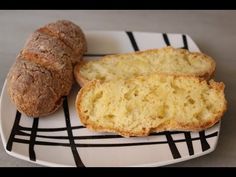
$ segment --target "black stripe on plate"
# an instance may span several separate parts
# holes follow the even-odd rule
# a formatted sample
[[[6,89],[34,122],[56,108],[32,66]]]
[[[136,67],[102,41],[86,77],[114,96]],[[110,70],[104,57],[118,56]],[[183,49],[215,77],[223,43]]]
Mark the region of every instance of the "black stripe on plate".
[[[173,139],[170,132],[165,132],[166,134],[167,141],[171,152],[174,159],[181,158],[181,156],[178,150],[174,140]]]
[[[189,155],[194,155],[194,151],[192,142],[191,133],[190,132],[186,132],[184,133],[185,137],[187,146],[188,147]]]
[[[182,35],[183,42],[184,46],[183,48],[185,49],[189,49],[188,46],[187,38],[186,35]]]
[[[21,117],[21,114],[17,109],[15,119],[12,130],[11,129],[11,133],[7,143],[6,148],[9,152],[10,150],[11,152],[13,144],[16,133],[17,134],[19,127],[19,125]]]
[[[149,142],[129,143],[125,143],[107,144],[96,144],[80,143],[76,143],[75,146],[78,147],[87,147],[91,148],[96,147],[117,147],[134,146],[150,145],[161,144],[165,144],[169,143],[168,140],[167,141],[163,141]],[[39,141],[35,141],[35,144],[38,145],[55,146],[64,146],[69,147],[71,146],[70,143],[65,143],[49,142]],[[27,144],[29,143],[29,140],[19,139],[20,138],[15,138],[15,142]],[[173,140],[171,136],[172,141],[173,145],[175,143],[186,142],[186,139]],[[207,138],[211,138],[217,136],[218,132],[217,132],[210,134],[204,137]],[[199,140],[201,138],[199,137],[198,137],[190,139],[193,141]]]
[[[119,138],[123,138],[122,136],[118,135],[100,135],[92,136],[86,135],[88,136],[74,136],[74,140],[92,139],[106,139]],[[68,136],[52,136],[40,135],[35,136],[39,138],[54,139],[61,139],[68,140]],[[31,134],[23,132],[18,132],[17,136],[18,135],[24,136],[28,136]]]
[[[134,51],[139,51],[139,49],[134,37],[132,32],[131,31],[127,31],[126,33],[128,36],[130,40],[133,47]]]
[[[63,103],[63,107],[64,111],[65,119],[68,135],[69,140],[71,148],[75,163],[77,167],[84,167],[84,165],[78,153],[74,140],[73,133],[71,128],[70,117],[68,105],[67,97],[65,97]]]
[[[29,146],[29,156],[30,160],[35,161],[36,161],[36,157],[34,149],[35,142],[36,140],[37,130],[39,118],[38,117],[33,119],[33,124],[30,137]]]
[[[170,42],[168,37],[166,33],[163,33],[162,35],[166,45],[169,46],[170,46]]]
[[[206,150],[210,149],[210,145],[208,143],[206,139],[205,132],[206,131],[202,131],[200,132],[199,133],[200,141],[201,143],[202,151],[206,151]]]
[[[85,136],[74,136],[74,140],[91,139],[104,139],[121,138],[125,138],[119,135],[87,135]],[[55,139],[68,139],[68,136],[53,136],[41,135],[37,135],[35,136],[40,138]],[[159,133],[153,133],[148,136],[158,136],[165,135],[164,131]],[[19,131],[17,135],[26,136],[30,136],[30,134],[25,132]],[[186,133],[181,131],[179,132],[175,131],[177,132],[171,132],[172,136],[174,134],[179,134]]]
[[[64,127],[60,128],[38,128],[37,131],[40,132],[50,132],[63,131],[67,131],[67,127]],[[23,131],[31,131],[32,129],[33,128],[27,127],[25,127],[19,126],[19,129]],[[86,127],[82,126],[74,126],[70,128],[73,130],[74,129],[82,129]]]

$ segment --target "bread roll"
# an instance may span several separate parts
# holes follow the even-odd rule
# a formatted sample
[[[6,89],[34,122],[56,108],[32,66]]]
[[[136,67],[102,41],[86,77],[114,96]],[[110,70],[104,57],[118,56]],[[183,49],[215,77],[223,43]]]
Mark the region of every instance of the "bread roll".
[[[73,74],[73,68],[76,63],[81,62],[83,55],[87,48],[86,45],[85,37],[80,27],[69,21],[61,20],[54,23],[49,24],[35,31],[29,37],[24,46],[10,70],[7,77],[8,81],[8,93],[12,101],[20,112],[25,114],[30,117],[40,117],[45,116],[54,112],[62,105],[63,98],[69,94],[74,81]]]
[[[52,113],[57,110],[60,106],[63,100],[63,96],[68,95],[71,88],[72,82],[72,78],[66,78],[61,76],[63,75],[59,72],[47,69],[38,64],[31,61],[26,60],[23,58],[18,58],[15,63],[11,69],[9,77],[8,86],[8,92],[12,100],[16,105],[18,110],[26,115],[35,117],[42,116]]]
[[[80,90],[77,96],[75,105],[77,113],[82,123],[88,128],[96,131],[105,132],[113,132],[126,137],[133,136],[146,136],[153,132],[181,130],[179,131],[199,131],[210,127],[220,120],[226,109],[226,101],[224,93],[224,84],[211,80],[208,82],[197,77],[189,76],[179,76],[155,74],[151,74],[127,79],[121,79],[104,82],[102,83],[96,80],[88,83]]]

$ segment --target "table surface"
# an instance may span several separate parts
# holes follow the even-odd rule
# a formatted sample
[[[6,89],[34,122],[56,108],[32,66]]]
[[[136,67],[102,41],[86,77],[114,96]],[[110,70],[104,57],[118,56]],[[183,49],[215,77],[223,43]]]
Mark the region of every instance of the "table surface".
[[[13,63],[17,54],[22,47],[27,37],[32,31],[45,24],[60,19],[66,19],[71,20],[78,24],[85,30],[125,30],[149,32],[184,33],[189,34],[198,45],[203,52],[213,57],[216,61],[217,65],[216,76],[216,80],[225,82],[226,88],[226,96],[228,103],[228,110],[223,118],[219,140],[216,150],[210,154],[187,161],[169,165],[173,167],[212,166],[236,166],[236,124],[235,113],[236,109],[233,109],[233,105],[236,105],[236,60],[235,56],[236,36],[236,11],[163,11],[130,11],[126,10],[118,11],[80,11],[76,10],[72,11],[63,10],[49,11],[25,11],[20,10],[16,11],[0,11],[0,88],[2,89],[3,84],[10,67]],[[39,167],[39,165],[28,162],[12,157],[5,152],[1,141],[0,144],[0,166],[5,167]]]

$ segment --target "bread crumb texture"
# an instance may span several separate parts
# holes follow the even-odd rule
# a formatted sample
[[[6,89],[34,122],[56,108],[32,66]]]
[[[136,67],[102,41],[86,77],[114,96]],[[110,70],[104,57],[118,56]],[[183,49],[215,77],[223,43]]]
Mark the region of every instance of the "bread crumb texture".
[[[99,60],[93,61],[89,61],[79,65],[75,69],[75,76],[78,82],[90,81],[95,79],[103,81],[107,81],[117,79],[122,79],[129,78],[135,76],[143,75],[153,73],[164,73],[178,75],[196,76],[201,77],[205,79],[209,79],[213,73],[215,69],[215,64],[214,60],[210,57],[202,53],[194,52],[190,52],[184,49],[177,49],[170,47],[165,47],[165,48],[149,50],[139,52],[115,55],[106,56]]]
[[[221,82],[219,83],[212,80],[208,82],[195,77],[189,77],[155,74],[138,77],[126,80],[119,80],[106,82],[102,83],[98,81],[93,81],[83,87],[77,95],[76,104],[77,111],[82,123],[89,128],[98,131],[115,132],[123,136],[145,136],[152,132],[157,132],[169,130],[189,130],[196,131],[208,128],[216,123],[221,117],[226,109],[226,102],[224,94],[224,84]]]

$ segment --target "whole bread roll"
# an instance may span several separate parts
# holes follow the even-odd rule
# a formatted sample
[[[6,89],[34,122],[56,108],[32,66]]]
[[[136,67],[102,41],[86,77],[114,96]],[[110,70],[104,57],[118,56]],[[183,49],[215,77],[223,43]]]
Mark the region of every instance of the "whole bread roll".
[[[41,28],[36,30],[31,34],[10,70],[7,77],[8,81],[7,83],[8,93],[12,101],[20,112],[25,114],[30,117],[40,117],[45,116],[54,112],[62,105],[63,98],[68,95],[74,82],[73,73],[73,69],[74,65],[82,61],[82,55],[86,52],[87,48],[85,36],[80,27],[70,21],[64,20],[60,20],[56,22],[48,24]]]

